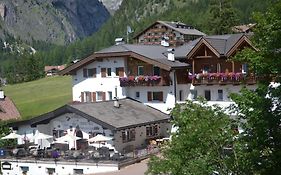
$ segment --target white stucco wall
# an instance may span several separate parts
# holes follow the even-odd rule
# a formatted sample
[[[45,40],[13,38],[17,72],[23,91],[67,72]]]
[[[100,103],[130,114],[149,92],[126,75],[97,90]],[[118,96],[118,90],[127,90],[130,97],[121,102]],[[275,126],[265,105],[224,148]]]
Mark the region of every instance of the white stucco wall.
[[[112,96],[115,97],[115,88],[117,88],[117,97],[119,98],[123,98],[126,96],[125,93],[124,88],[120,87],[119,76],[116,76],[115,69],[115,68],[120,67],[124,67],[125,69],[125,59],[123,58],[107,58],[109,59],[104,58],[102,62],[96,61],[78,70],[77,69],[76,75],[72,76],[73,86],[72,90],[73,92],[73,101],[81,101],[81,92],[87,91],[91,92],[95,92],[99,91],[106,92],[110,91],[112,92]],[[85,78],[83,76],[83,69],[85,68],[89,69],[93,68],[97,68],[97,72],[96,78],[91,77]],[[111,68],[111,77],[101,77],[101,68]],[[108,94],[106,94],[106,98],[108,101]]]
[[[12,164],[12,169],[10,170],[2,170],[3,174],[4,175],[23,175],[21,166],[22,167],[28,167],[30,171],[27,171],[27,175],[49,175],[47,169],[48,168],[54,168],[56,172],[52,174],[55,175],[73,175],[74,173],[74,169],[83,169],[83,174],[91,174],[95,173],[108,172],[117,171],[118,169],[118,165],[116,164],[106,164],[86,163],[64,162],[60,162],[48,161],[20,160],[4,160]],[[0,161],[3,163],[4,159]]]
[[[134,146],[135,149],[141,148],[145,147],[146,140],[151,138],[153,137],[147,137],[146,134],[146,127],[149,126],[153,126],[151,125],[145,125],[147,126],[143,126],[135,127],[135,141],[131,141],[129,142],[123,143],[122,136],[122,131],[125,131],[123,130],[117,131],[115,134],[115,148],[120,152],[122,152],[125,147],[130,146]],[[169,123],[159,123],[159,132],[158,136],[161,137],[169,137],[171,129],[171,124]]]

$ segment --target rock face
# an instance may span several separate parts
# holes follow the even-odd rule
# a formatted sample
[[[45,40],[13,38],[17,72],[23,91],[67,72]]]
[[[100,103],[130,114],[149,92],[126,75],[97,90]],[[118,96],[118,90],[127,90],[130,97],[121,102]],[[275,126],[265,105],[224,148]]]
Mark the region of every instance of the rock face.
[[[99,29],[102,24],[111,16],[105,6],[98,0],[0,0],[0,38],[4,40],[8,35],[28,41],[35,40],[40,40],[58,44],[65,44],[74,40],[90,35]]]
[[[104,5],[108,10],[111,14],[114,14],[115,11],[118,10],[123,0],[98,0],[104,4]]]

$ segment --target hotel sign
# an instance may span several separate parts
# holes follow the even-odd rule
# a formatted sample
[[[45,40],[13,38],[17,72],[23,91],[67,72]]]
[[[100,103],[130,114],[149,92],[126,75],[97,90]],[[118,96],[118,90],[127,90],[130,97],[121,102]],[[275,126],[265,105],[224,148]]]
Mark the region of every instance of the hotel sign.
[[[2,163],[2,169],[5,170],[11,170],[12,168],[11,167],[11,163],[7,162],[3,162],[5,163]]]

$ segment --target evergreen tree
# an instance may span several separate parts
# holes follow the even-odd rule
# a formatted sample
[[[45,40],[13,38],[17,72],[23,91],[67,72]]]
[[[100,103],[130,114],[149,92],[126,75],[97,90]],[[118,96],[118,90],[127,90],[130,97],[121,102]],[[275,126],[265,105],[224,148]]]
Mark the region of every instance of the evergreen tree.
[[[231,28],[236,25],[238,24],[237,11],[233,6],[232,4],[232,0],[211,0],[211,3],[209,11],[210,15],[208,25],[208,30],[209,30],[211,34],[226,34],[231,33]]]

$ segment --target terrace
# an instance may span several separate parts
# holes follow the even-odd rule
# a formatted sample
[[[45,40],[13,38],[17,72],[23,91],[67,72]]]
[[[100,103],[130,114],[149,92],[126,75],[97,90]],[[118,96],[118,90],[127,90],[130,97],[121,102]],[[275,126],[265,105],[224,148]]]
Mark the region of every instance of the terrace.
[[[164,78],[161,76],[129,76],[127,77],[121,77],[119,78],[120,84],[121,87],[136,86],[169,86],[170,84],[169,78]]]
[[[255,75],[253,74],[247,74],[230,72],[228,73],[199,73],[197,74],[189,75],[189,79],[192,80],[192,84],[195,85],[213,85],[217,84],[222,85],[233,84],[231,85],[249,84],[256,84],[257,80]]]

